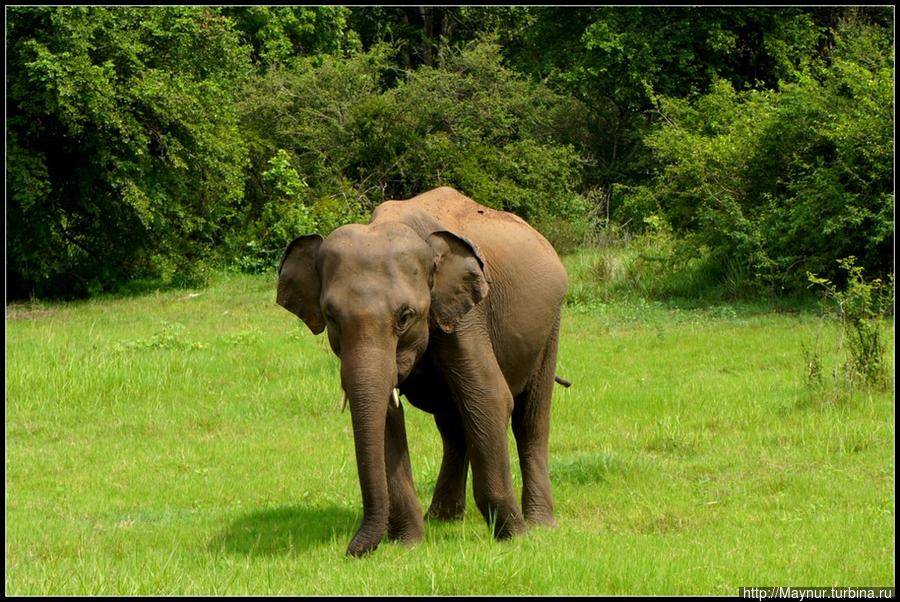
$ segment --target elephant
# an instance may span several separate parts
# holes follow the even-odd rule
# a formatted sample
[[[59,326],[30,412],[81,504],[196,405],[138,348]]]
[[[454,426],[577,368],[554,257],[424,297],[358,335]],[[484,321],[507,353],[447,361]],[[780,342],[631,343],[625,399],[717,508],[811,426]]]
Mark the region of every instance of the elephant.
[[[347,224],[336,229],[325,238],[317,234],[299,236],[286,247],[278,271],[276,303],[301,318],[314,335],[326,330],[331,349],[340,360],[340,383],[349,402],[363,512],[362,522],[346,550],[352,557],[371,553],[384,538],[413,545],[424,537],[424,515],[414,486],[400,394],[413,406],[432,415],[443,444],[443,455],[427,519],[460,519],[465,511],[467,474],[471,464],[473,499],[497,539],[506,539],[535,526],[555,526],[550,478],[548,445],[553,384],[556,367],[561,308],[568,285],[566,270],[550,242],[518,216],[481,205],[452,188],[440,187],[406,200],[388,200],[376,207],[368,224]],[[523,480],[521,508],[513,488],[507,434],[511,421]]]

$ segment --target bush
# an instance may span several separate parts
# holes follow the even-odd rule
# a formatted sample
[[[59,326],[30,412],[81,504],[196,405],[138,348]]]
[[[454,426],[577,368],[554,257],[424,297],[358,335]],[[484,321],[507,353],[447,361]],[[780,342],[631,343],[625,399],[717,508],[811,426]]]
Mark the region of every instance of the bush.
[[[620,209],[630,217],[657,208],[677,232],[708,248],[722,275],[729,260],[775,291],[802,289],[806,283],[803,274],[813,272],[839,279],[836,259],[854,254],[869,273],[883,276],[892,271],[893,210],[893,63],[890,40],[884,39],[882,31],[851,20],[840,29],[829,61],[802,72],[793,83],[783,83],[778,91],[735,90],[729,82],[718,81],[709,93],[694,100],[658,99],[663,124],[646,139],[663,166],[652,185],[630,188]]]
[[[383,128],[390,121],[384,113],[382,80],[388,68],[391,52],[387,47],[379,46],[366,53],[298,57],[253,76],[245,82],[238,105],[242,126],[250,146],[250,167],[246,176],[246,201],[236,216],[227,248],[227,259],[241,268],[252,271],[274,269],[286,245],[296,236],[316,232],[326,235],[338,225],[364,219],[363,215],[383,198],[377,165],[362,166],[370,156],[379,162],[384,157],[368,139],[372,136],[372,127]]]
[[[885,361],[885,348],[882,332],[881,318],[893,308],[892,282],[887,283],[878,278],[868,281],[864,279],[862,267],[855,265],[856,258],[851,256],[838,261],[839,266],[846,274],[846,285],[842,290],[828,279],[812,274],[806,274],[811,286],[820,287],[828,299],[837,305],[842,335],[837,351],[839,357],[843,352],[842,346],[846,342],[846,357],[843,363],[843,378],[834,377],[836,382],[846,384],[852,388],[859,385],[886,386],[888,381],[888,367]]]
[[[396,191],[402,196],[409,196],[438,185],[452,186],[484,204],[516,213],[526,219],[536,221],[547,215],[569,220],[585,218],[588,207],[578,192],[581,179],[581,162],[573,147],[557,143],[553,137],[555,112],[561,107],[562,99],[543,86],[528,81],[502,65],[499,46],[482,40],[446,57],[440,69],[422,68],[411,74],[403,84],[391,91],[407,144],[396,152],[402,180]]]
[[[19,7],[8,10],[7,232],[8,272],[13,296],[25,294],[78,296],[115,287],[131,277],[159,277],[172,282],[202,279],[206,259],[222,238],[230,215],[242,199],[246,147],[238,131],[232,94],[249,67],[248,54],[228,22],[211,9],[178,7]]]
[[[378,204],[387,199],[407,198],[441,185],[453,186],[483,204],[514,212],[548,232],[550,238],[568,248],[584,237],[589,227],[587,202],[579,193],[581,162],[572,147],[555,143],[552,134],[559,98],[542,86],[524,80],[502,65],[498,46],[484,40],[443,57],[441,68],[422,67],[399,80],[390,65],[394,51],[383,45],[344,57],[300,58],[250,79],[241,102],[242,120],[250,138],[252,157],[242,226],[232,244],[236,250],[247,247],[269,254],[273,266],[281,249],[292,237],[313,230],[325,235],[340,224],[363,219]]]

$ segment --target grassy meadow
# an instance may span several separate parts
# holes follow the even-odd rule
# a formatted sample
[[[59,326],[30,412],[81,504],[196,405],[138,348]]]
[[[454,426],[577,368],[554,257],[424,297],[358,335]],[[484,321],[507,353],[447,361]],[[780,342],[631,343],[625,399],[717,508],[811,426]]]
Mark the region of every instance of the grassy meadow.
[[[339,414],[338,365],[323,336],[316,337],[274,302],[274,276],[221,275],[203,290],[177,290],[64,304],[22,303],[6,306],[6,594],[80,595],[601,594],[737,594],[739,586],[894,586],[894,389],[858,391],[839,397],[806,384],[804,349],[818,344],[829,372],[839,329],[814,310],[779,312],[755,305],[714,305],[691,310],[637,299],[569,305],[564,313],[558,373],[575,384],[555,392],[551,439],[551,472],[559,529],[533,531],[512,541],[494,542],[471,499],[463,522],[427,524],[425,542],[410,548],[386,542],[362,561],[343,554],[362,514],[348,413]],[[430,416],[407,406],[407,425],[414,476],[424,508],[429,502],[440,461],[440,440]],[[893,322],[886,325],[888,360],[893,367]]]

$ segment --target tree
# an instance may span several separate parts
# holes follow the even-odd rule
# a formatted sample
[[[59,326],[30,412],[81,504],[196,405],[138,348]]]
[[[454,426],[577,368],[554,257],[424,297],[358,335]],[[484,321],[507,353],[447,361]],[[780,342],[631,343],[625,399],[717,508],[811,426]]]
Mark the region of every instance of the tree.
[[[366,49],[385,42],[397,49],[401,61],[398,66],[410,71],[420,66],[439,67],[448,51],[458,50],[483,35],[511,29],[526,12],[522,7],[499,6],[495,7],[473,7],[410,6],[406,7],[356,7],[351,9],[351,21]]]
[[[242,196],[246,148],[238,129],[232,94],[249,68],[248,54],[228,20],[210,8],[80,7],[15,7],[8,10],[7,82],[8,278],[12,294],[54,294],[81,295],[111,287],[128,278],[146,275],[182,280],[196,274]]]
[[[284,64],[297,56],[314,56],[324,54],[347,54],[361,49],[358,35],[349,25],[350,9],[339,6],[250,6],[224,8],[221,12],[233,20],[236,28],[251,47],[253,60],[260,68]]]
[[[833,35],[834,46],[825,57],[774,90],[736,90],[731,82],[719,79],[708,93],[695,99],[659,98],[661,123],[645,140],[660,165],[652,184],[625,191],[621,207],[633,220],[656,214],[693,242],[695,249],[708,248],[717,266],[741,265],[777,290],[802,290],[806,285],[806,271],[839,280],[838,260],[854,255],[866,272],[881,277],[893,272],[893,42],[891,30],[854,17],[839,24]]]
[[[335,226],[358,218],[386,199],[407,198],[439,185],[450,185],[488,205],[513,211],[539,225],[556,219],[556,230],[584,228],[585,204],[578,192],[582,164],[574,150],[553,140],[554,123],[566,107],[558,95],[502,66],[499,46],[482,41],[445,54],[440,67],[421,67],[414,71],[397,73],[393,50],[383,45],[346,57],[334,56],[304,57],[249,79],[240,103],[243,127],[250,145],[254,175],[248,180],[245,226],[239,229],[262,243],[240,261],[249,268],[272,264],[290,238],[315,229],[325,235]],[[251,241],[236,240],[235,253]]]
[[[507,36],[504,52],[512,67],[546,83],[559,92],[574,97],[579,108],[571,113],[580,116],[561,135],[591,161],[586,173],[585,186],[599,186],[609,194],[614,184],[642,184],[651,175],[653,160],[643,141],[654,124],[654,97],[687,98],[706,93],[715,80],[725,79],[737,89],[756,88],[771,89],[782,79],[790,79],[815,53],[824,30],[808,8],[778,8],[604,7],[598,8],[532,7]]]

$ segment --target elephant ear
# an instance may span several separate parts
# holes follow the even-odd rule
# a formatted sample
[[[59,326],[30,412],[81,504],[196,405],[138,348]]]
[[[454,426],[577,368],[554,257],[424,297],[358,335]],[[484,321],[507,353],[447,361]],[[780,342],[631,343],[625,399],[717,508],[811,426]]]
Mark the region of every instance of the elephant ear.
[[[302,319],[314,334],[319,334],[324,330],[325,324],[320,307],[321,280],[316,265],[316,260],[323,238],[316,234],[298,237],[287,246],[279,267],[276,303]]]
[[[474,246],[464,239],[446,231],[441,231],[430,234],[427,240],[434,253],[434,268],[431,292],[431,319],[446,333],[454,332],[461,318],[488,294],[489,285],[484,273],[484,263]]]

